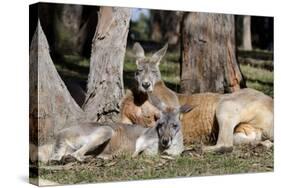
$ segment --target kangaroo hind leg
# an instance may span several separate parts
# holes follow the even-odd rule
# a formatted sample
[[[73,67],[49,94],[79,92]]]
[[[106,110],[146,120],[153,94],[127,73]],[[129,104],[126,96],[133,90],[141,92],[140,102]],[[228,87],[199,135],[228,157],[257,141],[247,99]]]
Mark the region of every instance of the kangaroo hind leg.
[[[114,132],[114,131],[111,127],[107,126],[100,126],[102,127],[97,127],[97,128],[93,133],[89,135],[86,142],[83,146],[73,153],[70,155],[73,157],[77,160],[79,161],[83,161],[85,158],[85,156],[84,156],[87,152],[92,151],[102,144],[109,140],[112,136]]]
[[[223,101],[219,106],[216,111],[216,117],[218,122],[219,130],[218,137],[216,145],[212,146],[207,146],[203,148],[203,151],[208,152],[220,152],[218,153],[230,152],[233,150],[233,146],[234,134],[233,136],[234,129],[239,123],[240,120],[239,113],[236,112],[239,111],[239,105],[232,101]]]

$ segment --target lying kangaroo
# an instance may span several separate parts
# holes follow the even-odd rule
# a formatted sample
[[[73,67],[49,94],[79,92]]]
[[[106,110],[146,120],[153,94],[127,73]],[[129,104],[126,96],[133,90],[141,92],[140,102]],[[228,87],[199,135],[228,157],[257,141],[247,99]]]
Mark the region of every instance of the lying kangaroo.
[[[233,144],[254,144],[266,139],[273,140],[273,99],[258,91],[251,89],[242,89],[237,92],[229,94],[224,94],[206,93],[190,95],[178,94],[166,89],[167,88],[161,79],[161,75],[159,69],[159,62],[166,52],[167,46],[157,52],[150,58],[144,57],[144,51],[139,44],[135,44],[134,47],[137,59],[136,61],[137,67],[136,76],[137,85],[138,90],[134,89],[125,96],[122,102],[121,109],[121,120],[128,123],[133,123],[137,120],[141,120],[145,123],[146,116],[151,118],[149,124],[153,125],[153,117],[159,112],[155,111],[147,99],[149,93],[153,93],[159,98],[167,104],[172,104],[176,101],[176,105],[178,104],[173,95],[177,95],[180,105],[187,104],[193,106],[193,110],[183,115],[182,120],[182,128],[185,143],[204,142],[206,145],[216,141],[216,146],[203,147],[204,151],[231,151]]]
[[[145,128],[140,125],[127,125],[120,123],[89,123],[79,126],[74,126],[64,129],[57,134],[56,143],[50,161],[60,161],[64,156],[70,155],[80,162],[84,160],[86,154],[93,154],[97,157],[107,159],[121,152],[126,152],[133,153],[133,157],[143,153],[147,155],[156,155],[159,151],[171,155],[179,155],[183,150],[183,139],[181,129],[181,124],[178,118],[178,114],[181,112],[186,112],[190,110],[187,106],[174,108],[160,109],[159,119],[157,121],[155,127]],[[156,106],[162,107],[161,106],[156,104]]]

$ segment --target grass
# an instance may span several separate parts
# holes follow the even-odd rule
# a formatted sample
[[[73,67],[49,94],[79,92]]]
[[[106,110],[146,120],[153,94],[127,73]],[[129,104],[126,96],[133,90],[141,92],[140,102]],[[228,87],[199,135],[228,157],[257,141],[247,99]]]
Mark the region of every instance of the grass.
[[[109,161],[105,161],[101,159],[92,159],[85,163],[72,162],[64,166],[53,166],[53,168],[43,166],[39,171],[39,176],[41,179],[45,179],[62,184],[71,184],[80,183],[99,182],[118,181],[147,179],[164,178],[203,176],[228,174],[241,173],[245,173],[268,172],[273,171],[273,149],[267,150],[259,147],[253,148],[245,146],[239,146],[241,147],[236,147],[234,152],[225,154],[214,154],[210,153],[206,154],[202,154],[199,150],[194,150],[185,152],[180,156],[176,158],[170,159],[163,158],[160,156],[155,157],[141,156],[136,159],[132,159],[129,155],[124,154]]]
[[[246,83],[247,87],[253,88],[257,90],[261,91],[268,95],[273,97],[274,93],[273,94],[274,78],[273,72],[263,69],[259,68],[255,68],[248,65],[240,65],[241,70],[246,80]]]
[[[241,147],[236,147],[234,152],[222,155],[216,154],[203,154],[197,149],[187,152],[180,156],[172,160],[164,159],[159,156],[153,158],[141,156],[136,159],[132,159],[129,155],[124,154],[109,161],[104,161],[100,159],[92,159],[86,163],[80,163],[76,162],[61,166],[55,166],[52,168],[49,166],[40,165],[39,176],[42,179],[48,180],[62,184],[68,184],[111,181],[118,181],[163,178],[201,176],[241,173],[249,173],[273,171],[273,149],[265,150],[259,147],[255,148],[245,146]],[[246,79],[246,83],[248,87],[256,89],[273,97],[273,72],[268,70],[247,65],[240,65],[241,71]],[[74,79],[86,82],[89,70],[89,60],[75,56],[65,56],[62,63],[57,63],[56,67],[61,76],[65,79]],[[160,67],[163,79],[169,87],[178,92],[180,79],[179,74],[180,70],[178,60],[180,55],[173,53],[168,53],[161,64]],[[133,78],[134,72],[136,68],[131,52],[130,51],[126,54],[124,66],[124,77],[125,87],[128,87]]]

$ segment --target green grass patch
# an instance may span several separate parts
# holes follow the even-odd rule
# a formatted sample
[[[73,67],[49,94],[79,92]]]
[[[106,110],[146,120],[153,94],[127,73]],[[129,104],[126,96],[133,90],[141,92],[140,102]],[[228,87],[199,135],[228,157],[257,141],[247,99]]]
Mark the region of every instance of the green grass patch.
[[[265,69],[257,68],[255,68],[249,65],[240,65],[241,71],[244,76],[246,80],[247,87],[255,89],[261,91],[266,94],[273,97],[274,77],[273,72],[269,71]]]
[[[264,83],[273,84],[273,72],[263,69],[251,67],[250,65],[240,65],[241,70],[243,74],[246,78],[250,80],[254,80],[259,81]]]

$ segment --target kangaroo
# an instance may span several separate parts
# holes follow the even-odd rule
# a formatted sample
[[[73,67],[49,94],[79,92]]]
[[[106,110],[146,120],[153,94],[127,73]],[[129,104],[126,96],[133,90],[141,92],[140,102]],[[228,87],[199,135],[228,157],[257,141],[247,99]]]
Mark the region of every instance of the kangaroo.
[[[153,127],[155,124],[155,114],[159,113],[158,109],[150,103],[148,101],[148,97],[147,93],[150,93],[155,96],[168,107],[172,108],[176,108],[180,106],[178,98],[176,94],[171,90],[167,87],[161,79],[161,74],[159,69],[159,65],[162,58],[165,54],[167,50],[168,46],[167,44],[161,49],[155,53],[150,57],[145,57],[144,51],[139,43],[134,43],[133,50],[136,56],[136,61],[137,69],[135,73],[135,77],[136,83],[134,88],[132,88],[132,91],[128,90],[126,95],[121,102],[121,122],[130,124],[137,123],[143,125],[147,127]],[[134,103],[136,105],[130,105]]]
[[[215,142],[214,146],[203,146],[203,151],[219,151],[217,152],[232,151],[233,144],[251,144],[264,143],[263,141],[273,140],[273,101],[271,97],[267,96],[261,92],[248,88],[229,94],[203,93],[190,95],[178,94],[168,89],[161,79],[160,71],[158,66],[161,59],[165,54],[167,46],[165,46],[150,58],[144,58],[144,51],[138,43],[134,45],[137,68],[135,78],[137,82],[138,91],[133,90],[127,93],[122,102],[121,106],[122,120],[134,123],[134,120],[140,119],[146,115],[151,121],[158,112],[153,110],[149,103],[148,98],[149,93],[152,93],[167,104],[171,106],[174,101],[176,105],[188,104],[192,106],[193,110],[183,115],[181,119],[184,139],[184,143],[204,142],[205,144],[209,144]],[[174,95],[179,100],[174,99]],[[148,107],[148,111],[143,107]],[[272,143],[267,145],[272,147]],[[141,97],[137,96],[141,93]],[[130,117],[138,117],[133,119]],[[150,112],[150,115],[145,114]]]
[[[190,107],[185,106],[174,108],[165,108],[160,105],[156,104],[160,109],[159,119],[157,121],[155,126],[150,128],[146,128],[140,125],[127,125],[120,123],[88,123],[78,126],[73,126],[62,130],[57,134],[54,149],[50,161],[60,161],[65,156],[69,155],[79,161],[84,161],[87,154],[92,154],[99,158],[107,159],[121,152],[126,152],[131,153],[134,158],[141,153],[148,155],[155,155],[159,153],[165,153],[169,155],[178,155],[182,153],[183,149],[183,138],[181,130],[181,124],[178,118],[178,114],[182,112],[186,112],[190,110]]]

